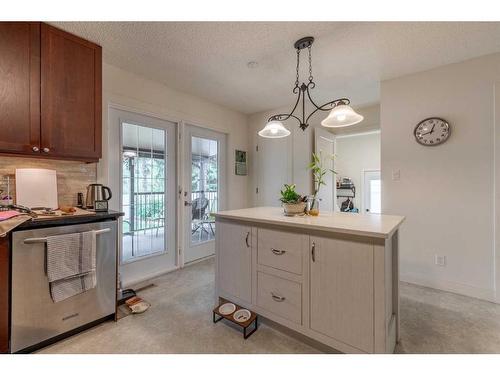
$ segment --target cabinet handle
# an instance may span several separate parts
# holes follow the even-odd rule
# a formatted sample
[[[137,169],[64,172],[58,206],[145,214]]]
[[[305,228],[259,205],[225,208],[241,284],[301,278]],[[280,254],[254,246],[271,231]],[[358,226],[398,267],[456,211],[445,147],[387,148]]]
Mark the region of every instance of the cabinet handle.
[[[285,250],[281,250],[273,248],[271,248],[271,251],[276,255],[281,255],[285,253],[286,252]]]
[[[250,232],[247,232],[245,240],[247,248],[248,247],[250,247],[249,242],[249,238]]]
[[[39,148],[37,146],[33,146],[32,149],[33,152],[39,152]]]
[[[282,296],[280,296],[272,292],[271,291],[271,295],[274,301],[275,300],[277,302],[281,302],[285,301],[286,298]]]
[[[313,240],[312,245],[312,247],[311,252],[312,260],[314,263],[316,259],[315,254],[316,256],[315,251],[315,243]]]
[[[50,149],[46,147],[45,148],[44,147],[42,151],[45,153],[49,153],[50,151]]]

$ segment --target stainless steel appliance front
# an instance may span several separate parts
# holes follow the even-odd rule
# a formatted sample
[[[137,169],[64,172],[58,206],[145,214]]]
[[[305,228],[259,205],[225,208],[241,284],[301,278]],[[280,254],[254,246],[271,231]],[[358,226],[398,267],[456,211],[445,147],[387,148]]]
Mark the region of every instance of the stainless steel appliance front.
[[[11,352],[17,352],[97,320],[115,313],[116,291],[117,221],[106,221],[86,224],[53,227],[41,229],[14,232],[12,236],[12,299],[11,322]],[[50,296],[49,285],[46,273],[46,245],[38,240],[33,240],[55,235],[95,230],[110,229],[102,232],[96,237],[97,245],[96,253],[97,273],[97,286],[93,289],[60,302],[54,303]]]

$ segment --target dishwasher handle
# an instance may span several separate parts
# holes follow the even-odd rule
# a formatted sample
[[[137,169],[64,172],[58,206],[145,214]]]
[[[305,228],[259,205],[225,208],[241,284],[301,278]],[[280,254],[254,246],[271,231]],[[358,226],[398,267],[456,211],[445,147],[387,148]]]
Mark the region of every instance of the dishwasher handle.
[[[24,244],[44,243],[48,242],[47,241],[47,237],[41,237],[37,238],[28,238],[24,240]],[[103,228],[105,229],[95,230],[94,231],[96,235],[106,233],[111,231],[111,229],[109,228]]]

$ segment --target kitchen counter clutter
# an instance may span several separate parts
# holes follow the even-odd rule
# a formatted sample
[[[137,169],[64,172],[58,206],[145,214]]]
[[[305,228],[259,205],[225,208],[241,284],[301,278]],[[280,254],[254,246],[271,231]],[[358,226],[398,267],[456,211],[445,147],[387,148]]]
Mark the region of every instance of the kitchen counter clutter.
[[[216,297],[229,300],[285,327],[342,352],[351,353],[392,353],[399,338],[399,255],[398,230],[405,218],[401,216],[323,212],[318,216],[285,217],[281,208],[273,207],[258,207],[246,209],[220,212],[216,214]]]

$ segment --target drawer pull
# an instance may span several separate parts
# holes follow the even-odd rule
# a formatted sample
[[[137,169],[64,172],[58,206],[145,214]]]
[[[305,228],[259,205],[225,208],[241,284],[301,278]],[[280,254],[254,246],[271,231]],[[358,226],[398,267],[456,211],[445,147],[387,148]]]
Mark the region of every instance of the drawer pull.
[[[281,250],[273,248],[271,248],[271,251],[276,255],[282,255],[286,252],[285,250]]]
[[[277,295],[272,292],[271,291],[271,295],[274,301],[275,300],[277,302],[281,302],[285,301],[286,298],[282,296]]]
[[[246,244],[246,246],[249,248],[250,247],[249,242],[249,238],[250,232],[247,232],[245,240]]]

